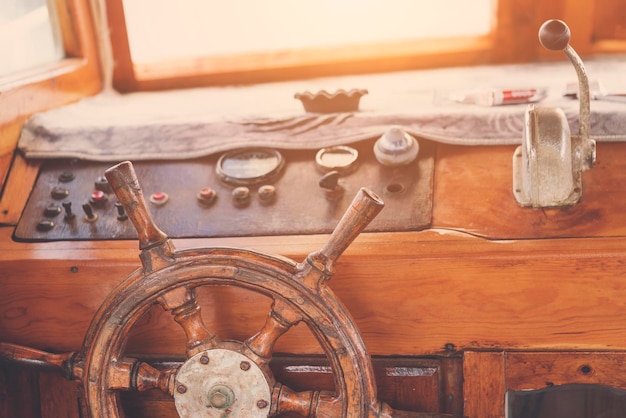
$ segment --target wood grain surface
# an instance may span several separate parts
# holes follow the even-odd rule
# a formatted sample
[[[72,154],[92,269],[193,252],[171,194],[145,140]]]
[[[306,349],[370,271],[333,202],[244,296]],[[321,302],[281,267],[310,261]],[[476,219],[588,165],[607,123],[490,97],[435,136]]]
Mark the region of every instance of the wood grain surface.
[[[598,165],[584,175],[584,197],[579,207],[547,211],[519,208],[512,200],[510,172],[511,147],[479,148],[439,147],[435,153],[433,227],[420,232],[362,233],[339,259],[329,286],[349,310],[371,354],[385,356],[421,356],[463,350],[465,415],[479,417],[500,416],[504,406],[489,400],[503,399],[505,381],[515,388],[539,385],[545,378],[622,384],[607,372],[620,356],[603,364],[601,352],[621,352],[626,350],[625,260],[623,202],[620,191],[623,184],[623,143],[598,146]],[[117,284],[141,266],[137,240],[36,243],[18,243],[12,240],[13,226],[0,227],[0,335],[2,340],[56,352],[79,350],[94,312]],[[246,340],[262,327],[272,300],[251,291],[227,286],[206,286],[198,289],[197,296],[207,327],[223,339]],[[148,311],[131,330],[127,349],[129,353],[161,355],[185,354],[186,337],[169,313],[157,306]],[[288,257],[298,262],[325,245],[329,235],[318,234],[305,236],[251,237],[173,240],[178,249],[213,246],[247,248]],[[296,326],[279,339],[274,352],[292,354],[321,354],[321,349],[307,327]],[[562,360],[527,357],[501,354],[506,350],[520,351],[565,352]],[[580,376],[581,359],[570,351],[594,352],[586,363],[596,374]],[[21,200],[9,200],[5,194],[1,205],[12,211]],[[557,373],[541,372],[551,360]],[[495,371],[510,364],[502,378]],[[26,174],[33,169],[27,164],[22,168]]]
[[[600,238],[493,242],[465,235],[429,231],[418,233],[366,234],[359,237],[338,262],[335,275],[329,285],[352,313],[371,353],[412,355],[439,352],[448,342],[459,348],[600,349],[626,349],[624,340],[626,309],[623,304],[625,251],[622,238]],[[1,235],[2,290],[0,334],[6,341],[63,351],[78,349],[94,312],[113,287],[140,265],[134,241],[106,242],[77,243],[17,244],[10,241],[10,228],[2,228]],[[223,338],[244,338],[259,328],[268,310],[268,301],[259,295],[227,287],[217,289],[201,288],[197,297],[203,306],[207,324]],[[128,349],[138,352],[181,353],[185,345],[170,338],[163,340],[163,333],[173,336],[180,334],[178,326],[158,307],[150,311],[134,329]],[[298,261],[324,243],[326,236],[200,240],[182,240],[176,245],[239,245],[290,256]],[[278,341],[277,351],[301,353],[319,353],[316,343],[297,327]]]

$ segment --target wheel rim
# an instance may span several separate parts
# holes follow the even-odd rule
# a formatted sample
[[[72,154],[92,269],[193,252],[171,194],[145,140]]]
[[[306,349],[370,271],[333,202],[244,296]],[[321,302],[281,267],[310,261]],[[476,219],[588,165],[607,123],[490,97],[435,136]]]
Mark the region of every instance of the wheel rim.
[[[270,297],[274,302],[270,317],[276,304],[301,317],[299,321],[305,322],[326,354],[334,374],[336,392],[333,406],[321,405],[311,397],[310,406],[322,411],[327,407],[337,409],[340,403],[341,417],[366,417],[377,405],[371,362],[363,363],[362,358],[369,358],[352,319],[330,289],[322,283],[318,288],[310,289],[298,280],[305,268],[285,259],[243,250],[214,248],[174,253],[171,265],[144,276],[140,270],[134,273],[110,295],[96,315],[87,334],[82,355],[85,360],[85,390],[92,418],[115,418],[122,415],[117,388],[120,378],[117,364],[124,358],[124,350],[128,333],[137,320],[169,292],[209,285],[231,285],[249,289]],[[247,352],[255,366],[265,374],[270,390],[280,391],[266,363],[242,344],[238,351]],[[206,348],[206,340],[196,348],[188,335],[188,361]],[[275,392],[271,404],[267,408],[268,416],[274,416],[279,410],[280,400]],[[266,332],[275,341],[284,333]],[[272,352],[273,343],[256,351]],[[340,328],[332,324],[344,324]]]

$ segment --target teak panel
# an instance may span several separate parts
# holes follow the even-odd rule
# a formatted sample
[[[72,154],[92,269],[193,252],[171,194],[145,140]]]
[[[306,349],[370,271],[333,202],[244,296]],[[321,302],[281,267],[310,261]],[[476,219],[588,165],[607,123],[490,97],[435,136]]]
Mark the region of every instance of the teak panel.
[[[493,239],[540,239],[566,237],[617,236],[626,235],[626,214],[623,210],[626,205],[626,195],[623,188],[626,183],[626,162],[622,156],[626,148],[623,143],[600,143],[597,147],[597,161],[595,166],[582,174],[583,195],[579,203],[571,207],[534,209],[519,207],[513,195],[513,179],[512,161],[515,147],[458,147],[441,145],[437,148],[436,183],[434,200],[433,227],[459,230]]]
[[[26,370],[18,366],[2,364],[0,368],[0,417],[40,418],[39,403],[40,405],[39,392],[39,372],[32,370]]]
[[[464,415],[470,417],[500,418],[505,416],[505,399],[507,391],[525,391],[556,387],[560,385],[575,384],[587,384],[626,389],[626,382],[624,375],[626,352],[577,352],[564,351],[560,352],[464,352],[464,390],[465,404]]]
[[[83,416],[80,411],[79,400],[80,395],[79,386],[76,382],[67,380],[62,376],[52,373],[40,373],[39,377],[41,410],[41,418],[82,418]]]
[[[504,369],[504,353],[500,352],[470,352],[464,354],[463,368],[464,382],[464,395],[465,401],[464,416],[472,418],[502,418],[504,414],[505,388]]]
[[[12,168],[4,188],[0,202],[0,224],[4,224],[15,225],[21,217],[22,209],[26,203],[29,195],[38,173],[40,164],[37,162],[30,162],[25,160],[20,154],[16,153],[12,161]]]
[[[446,413],[452,416],[462,416],[462,360],[459,356],[433,359],[399,358],[374,358],[373,362],[379,398],[393,407],[404,410],[437,413]],[[323,358],[279,357],[272,360],[271,367],[275,377],[280,382],[297,391],[314,390],[334,391],[334,383],[332,371]],[[177,417],[173,400],[159,391],[150,391],[142,393],[122,393],[122,400],[125,412],[130,416],[137,418],[144,417]],[[158,362],[153,364],[159,368]]]
[[[623,302],[626,291],[626,247],[620,222],[622,162],[618,159],[624,144],[600,144],[603,160],[585,176],[585,199],[596,194],[603,204],[584,202],[586,208],[601,207],[597,222],[590,224],[569,223],[572,237],[555,239],[490,240],[477,236],[478,227],[504,231],[517,227],[524,232],[524,217],[546,217],[545,211],[517,208],[510,195],[510,161],[514,149],[508,147],[459,149],[441,145],[436,158],[434,225],[430,231],[361,234],[342,256],[329,285],[352,313],[370,354],[414,356],[464,350],[464,380],[465,416],[478,417],[502,416],[505,389],[522,383],[543,384],[529,373],[533,365],[552,361],[560,374],[540,376],[541,380],[577,378],[583,358],[564,354],[570,360],[536,359],[501,353],[505,350],[626,350],[626,306]],[[13,227],[0,227],[0,334],[3,340],[53,351],[77,350],[96,309],[113,288],[139,266],[137,241],[18,243],[11,239]],[[245,339],[260,329],[269,309],[269,299],[234,287],[202,288],[198,293],[207,325],[222,338]],[[173,241],[179,249],[208,246],[238,246],[290,257],[299,262],[326,243],[327,235],[302,236],[183,239]],[[169,314],[157,307],[151,310],[133,329],[127,352],[161,355],[184,354],[184,336]],[[320,348],[307,330],[297,327],[279,340],[276,353],[319,354]],[[587,363],[604,380],[619,356],[605,363],[590,357]],[[510,208],[511,218],[504,218],[486,208]],[[535,234],[559,229],[531,223]]]
[[[438,358],[377,358],[373,359],[379,398],[396,408],[413,411],[450,414],[454,416],[462,416],[462,358],[457,356]],[[80,406],[85,403],[78,381],[68,381],[58,373],[41,372],[3,364],[0,373],[0,416],[26,418],[78,418],[84,416]],[[277,380],[295,390],[323,390],[334,391],[334,381],[332,370],[323,358],[309,357],[277,357],[272,360],[271,367]],[[157,390],[143,392],[124,392],[120,394],[125,415],[134,418],[151,417],[178,417],[172,397]],[[179,365],[178,361],[164,361],[157,359],[145,359],[157,368]]]
[[[541,353],[506,353],[506,384],[507,390],[529,390],[574,383],[603,385],[617,388],[626,389],[626,352],[587,352],[583,353],[577,352],[543,352]]]
[[[512,147],[479,148],[440,146],[436,154],[433,229],[419,232],[361,234],[341,258],[330,286],[352,313],[371,353],[383,355],[415,355],[441,352],[448,343],[460,349],[625,349],[626,309],[624,304],[626,249],[623,236],[626,224],[621,185],[626,184],[624,164],[620,157],[624,144],[598,144],[598,165],[585,174],[584,200],[579,207],[561,210],[550,220],[547,211],[519,208],[513,200],[510,186]],[[61,351],[78,349],[93,314],[113,287],[140,266],[136,241],[94,241],[29,244],[12,242],[12,227],[0,228],[0,275],[3,291],[0,297],[0,335],[7,341]],[[223,338],[246,339],[260,328],[270,306],[266,298],[232,287],[217,289],[203,288],[199,295],[208,324]],[[237,246],[290,257],[299,262],[324,245],[327,235],[222,238],[174,240],[179,249],[208,246]],[[160,308],[152,309],[134,328],[128,350],[158,354],[181,353],[185,346],[179,341],[180,329]],[[319,353],[319,347],[306,328],[298,327],[279,340],[278,351],[303,354]],[[559,226],[567,227],[569,239],[490,240],[458,232],[464,230],[472,234],[506,238],[513,231],[543,236],[560,232]],[[584,209],[598,214],[594,221],[583,222],[579,213]],[[9,209],[20,204],[6,200]]]
[[[473,237],[428,231],[418,233],[362,234],[341,258],[329,285],[351,312],[372,355],[411,355],[442,352],[447,343],[458,348],[511,348],[625,349],[626,318],[624,268],[626,260],[623,238],[602,238],[492,242]],[[94,312],[113,287],[139,266],[137,244],[129,241],[90,243],[18,244],[10,241],[10,228],[2,228],[0,232],[0,258],[3,291],[0,303],[0,333],[6,341],[61,351],[78,349]],[[217,291],[204,287],[199,295],[207,324],[222,337],[245,338],[258,330],[269,309],[266,298],[232,287],[225,287]],[[129,347],[133,352],[180,353],[184,350],[180,328],[159,308],[154,308],[135,328]],[[297,237],[177,240],[177,247],[215,245],[241,246],[289,256],[300,262],[310,252],[321,248],[327,236]],[[295,329],[279,340],[278,352],[319,353],[319,348],[305,329]]]

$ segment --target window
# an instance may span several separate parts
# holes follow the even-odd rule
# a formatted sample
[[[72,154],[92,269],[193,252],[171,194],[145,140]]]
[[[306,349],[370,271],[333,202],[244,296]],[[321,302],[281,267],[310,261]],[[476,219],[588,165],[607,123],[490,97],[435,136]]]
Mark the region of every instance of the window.
[[[111,31],[111,38],[115,62],[114,85],[120,91],[147,90],[222,84],[240,84],[334,75],[467,65],[561,59],[559,55],[543,49],[537,41],[537,30],[545,20],[555,18],[566,20],[572,31],[572,44],[580,54],[626,52],[626,42],[623,38],[623,0],[610,0],[545,2],[540,0],[443,0],[436,2],[421,0],[363,0],[356,2],[344,0],[269,0],[265,1],[241,0],[222,2],[215,0],[106,0]],[[619,39],[605,39],[617,34]]]
[[[387,71],[410,68],[486,61],[496,4],[495,0],[445,0],[435,3],[424,0],[365,0],[357,2],[342,0],[271,0],[264,2],[249,0],[222,2],[215,0],[152,1],[142,0],[110,0],[107,4],[110,26],[117,29],[110,34],[116,63],[114,78],[116,88],[121,91],[142,90],[221,84],[239,84],[343,74]],[[423,61],[424,54],[430,55],[432,59]],[[459,62],[458,51],[462,56]]]
[[[406,41],[418,42],[434,38],[486,35],[490,30],[492,10],[491,0],[445,0],[434,2],[427,0],[362,0],[358,2],[346,0],[272,0],[268,1],[238,0],[227,2],[219,0],[186,0],[175,2],[168,0],[123,0],[132,60],[137,63],[148,63],[181,58],[275,52],[311,48],[321,48]]]
[[[63,58],[64,54],[58,28],[58,23],[55,13],[55,7],[49,7],[46,0],[4,0],[0,5],[0,51],[3,51],[3,58],[0,62],[0,77],[23,70],[28,70],[41,65],[58,61]]]

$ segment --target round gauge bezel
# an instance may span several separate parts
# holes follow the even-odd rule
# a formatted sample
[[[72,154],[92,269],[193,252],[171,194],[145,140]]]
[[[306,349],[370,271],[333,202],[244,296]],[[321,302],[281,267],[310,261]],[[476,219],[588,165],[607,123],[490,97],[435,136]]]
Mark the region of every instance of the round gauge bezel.
[[[359,153],[357,149],[343,145],[333,146],[320,149],[317,153],[315,159],[316,167],[321,171],[325,173],[332,171],[337,171],[341,174],[348,174],[355,170],[358,163]],[[339,151],[350,157],[347,163],[339,165],[331,165],[324,162],[323,159],[324,155],[332,152],[336,153]]]
[[[227,152],[218,159],[215,170],[218,177],[221,181],[231,185],[240,186],[247,186],[262,183],[272,183],[281,173],[285,163],[284,158],[280,152],[276,149],[266,148],[254,148],[247,148],[239,149]],[[224,162],[234,157],[246,153],[263,153],[274,157],[277,162],[271,169],[257,175],[249,177],[244,177],[238,176],[233,173],[229,173],[224,167]]]

